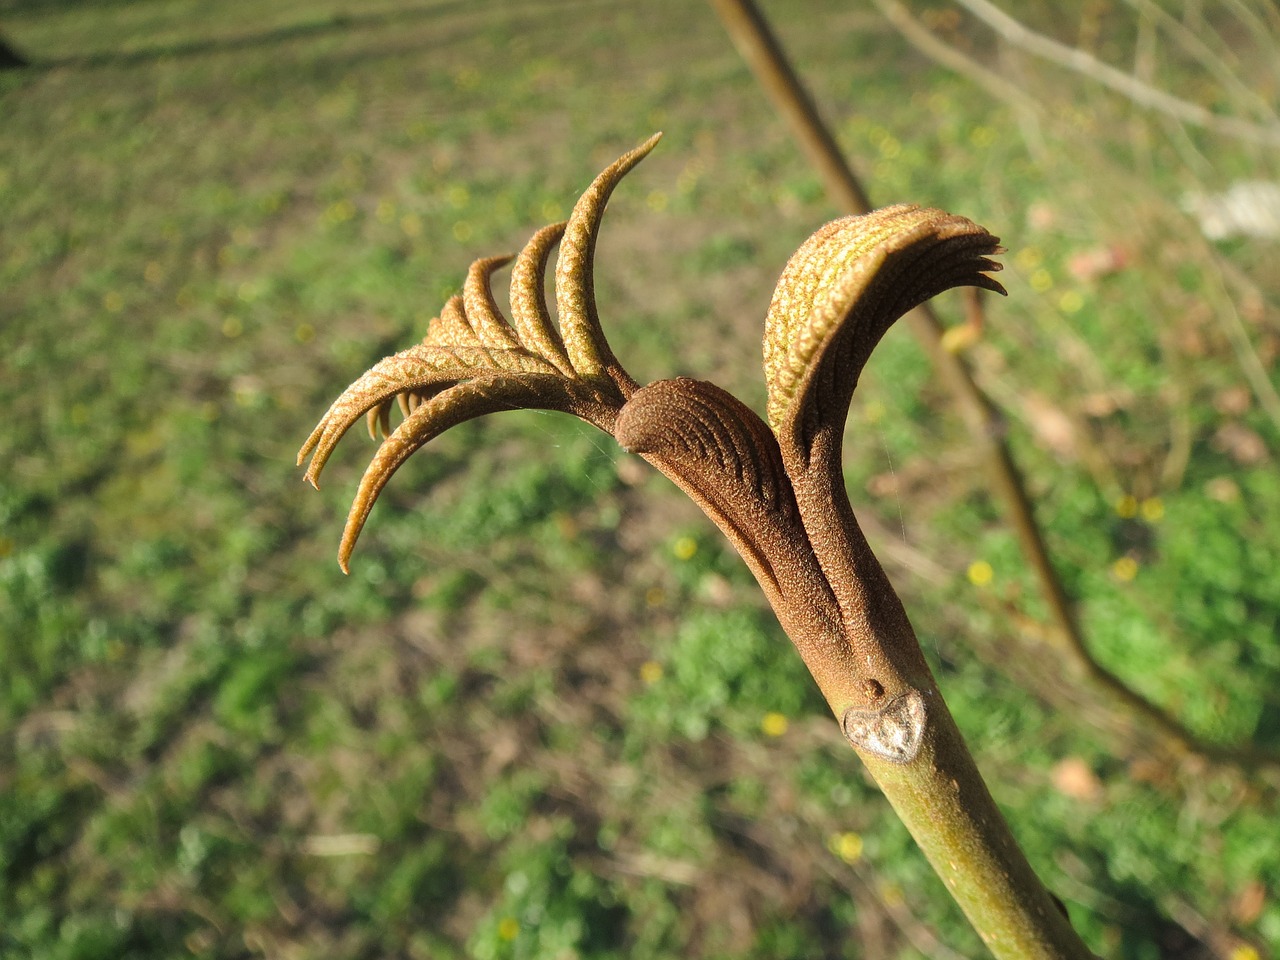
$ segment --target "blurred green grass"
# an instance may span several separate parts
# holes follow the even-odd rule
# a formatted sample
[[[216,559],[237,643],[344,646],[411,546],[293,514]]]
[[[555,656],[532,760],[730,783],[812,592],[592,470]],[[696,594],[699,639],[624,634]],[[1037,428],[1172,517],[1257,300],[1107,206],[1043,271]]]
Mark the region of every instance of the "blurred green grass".
[[[684,373],[715,379],[760,407],[759,336],[765,305],[785,258],[832,211],[707,10],[700,5],[386,3],[333,17],[303,3],[0,4],[7,36],[38,65],[0,76],[0,398],[8,412],[0,487],[0,954],[51,958],[207,956],[747,957],[975,955],[978,944],[849,752],[741,565],[695,510],[602,437],[557,417],[521,413],[467,425],[433,444],[390,485],[343,579],[332,556],[364,452],[348,439],[317,497],[299,483],[293,454],[331,398],[368,364],[417,337],[477,256],[517,248],[533,228],[563,215],[597,169],[659,127],[667,139],[613,199],[597,262],[602,315],[617,353],[641,379]],[[1249,341],[1276,384],[1275,249],[1252,244],[1208,251],[1175,204],[1191,175],[1175,141],[1143,141],[1097,101],[1030,137],[1017,116],[913,55],[873,13],[837,4],[768,4],[878,201],[917,200],[968,214],[1006,239],[1010,301],[994,304],[972,362],[1003,405],[1051,543],[1102,662],[1209,739],[1280,747],[1280,560],[1277,426],[1250,393],[1229,334],[1215,256],[1262,280],[1263,307],[1244,314]],[[1100,953],[1141,959],[1280,942],[1274,796],[1234,774],[1156,760],[1098,723],[1107,706],[1073,694],[1035,640],[1043,610],[947,401],[905,333],[893,333],[865,374],[850,422],[849,480],[982,767],[1034,861]],[[1129,265],[1113,276],[1080,279],[1071,258],[1118,243]],[[1274,161],[1239,148],[1214,169],[1274,173]]]

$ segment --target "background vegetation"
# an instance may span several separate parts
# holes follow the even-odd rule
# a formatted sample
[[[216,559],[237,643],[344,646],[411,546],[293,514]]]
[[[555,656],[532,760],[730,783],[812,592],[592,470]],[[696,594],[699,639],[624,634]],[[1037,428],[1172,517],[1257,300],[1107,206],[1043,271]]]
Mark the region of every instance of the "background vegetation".
[[[315,496],[300,484],[293,454],[331,398],[371,362],[417,338],[476,256],[517,249],[534,227],[560,216],[597,170],[657,128],[667,139],[615,196],[601,242],[597,287],[614,350],[638,377],[697,374],[762,405],[758,338],[768,297],[785,258],[833,211],[704,4],[376,2],[338,9],[303,1],[0,2],[6,36],[35,66],[0,74],[0,463],[0,955],[51,958],[250,957],[948,957],[977,955],[978,943],[855,760],[747,574],[710,525],[656,474],[567,418],[516,413],[459,428],[404,468],[381,502],[344,579],[332,556],[365,451],[350,439]],[[917,54],[870,5],[776,0],[768,10],[879,203],[909,200],[960,211],[1005,237],[1009,300],[994,304],[970,356],[983,385],[1006,406],[1042,521],[1099,659],[1209,741],[1280,749],[1280,421],[1275,404],[1280,264],[1274,240],[1205,241],[1179,198],[1276,175],[1276,150],[1174,123],[1006,48],[952,7],[914,8],[935,36],[1018,79],[1007,102]],[[963,730],[1031,857],[1099,953],[1122,958],[1268,956],[1280,939],[1280,849],[1275,793],[1260,771],[1167,757],[1069,682],[1043,639],[1042,608],[962,430],[917,347],[899,330],[882,345],[855,398],[847,456],[854,501],[906,602]],[[1159,7],[1090,2],[1017,11],[1038,28],[1209,108],[1264,122],[1280,88],[1275,22],[1241,4],[1204,5],[1202,22],[1160,20]]]

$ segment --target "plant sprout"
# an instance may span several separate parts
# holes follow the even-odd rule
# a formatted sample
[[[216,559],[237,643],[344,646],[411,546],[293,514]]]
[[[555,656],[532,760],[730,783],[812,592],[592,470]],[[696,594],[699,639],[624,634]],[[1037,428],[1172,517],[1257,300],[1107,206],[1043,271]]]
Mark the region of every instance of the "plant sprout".
[[[752,572],[858,754],[993,953],[1002,958],[1090,958],[1056,899],[1039,883],[992,799],[948,711],[900,601],[859,527],[846,493],[841,457],[845,423],[856,382],[874,347],[899,317],[944,290],[963,285],[1005,292],[994,278],[999,239],[963,217],[906,204],[834,220],[814,233],[789,260],[778,283],[765,322],[764,349],[768,422],[714,383],[679,377],[639,386],[615,358],[601,330],[593,289],[593,256],[602,214],[615,185],[659,142],[656,135],[605,169],[579,199],[568,221],[540,229],[518,256],[480,259],[470,267],[462,294],[448,301],[419,344],[376,363],[335,401],[299,452],[314,485],[341,437],[363,416],[374,439],[383,438],[359,485],[342,538],[338,559],[345,572],[357,538],[383,486],[413,451],[452,426],[488,413],[521,408],[568,412],[612,435],[623,449],[642,456],[690,496],[729,538]],[[500,311],[491,289],[492,273],[512,260],[510,321]],[[550,254],[558,240],[554,325],[542,290]],[[392,405],[398,404],[405,418],[391,430]]]

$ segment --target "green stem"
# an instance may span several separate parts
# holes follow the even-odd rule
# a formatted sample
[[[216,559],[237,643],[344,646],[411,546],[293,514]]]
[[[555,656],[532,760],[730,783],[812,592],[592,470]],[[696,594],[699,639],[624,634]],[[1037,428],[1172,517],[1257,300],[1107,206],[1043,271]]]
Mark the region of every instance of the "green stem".
[[[1032,870],[987,788],[939,692],[935,689],[929,699],[929,714],[920,751],[909,764],[891,762],[859,748],[859,754],[880,787],[984,942],[996,957],[1023,960],[1090,960],[1093,956]]]
[[[857,523],[836,466],[841,460],[840,432],[832,427],[819,432],[807,452],[810,469],[795,467],[799,453],[789,442],[782,445],[783,460],[790,465],[799,509],[824,574],[835,590],[841,609],[835,618],[843,623],[852,668],[842,676],[814,674],[845,733],[892,806],[991,952],[1000,960],[1090,960],[1093,956],[1029,864],[986,786],[921,652],[920,644],[897,595]],[[866,699],[867,685],[882,698]]]

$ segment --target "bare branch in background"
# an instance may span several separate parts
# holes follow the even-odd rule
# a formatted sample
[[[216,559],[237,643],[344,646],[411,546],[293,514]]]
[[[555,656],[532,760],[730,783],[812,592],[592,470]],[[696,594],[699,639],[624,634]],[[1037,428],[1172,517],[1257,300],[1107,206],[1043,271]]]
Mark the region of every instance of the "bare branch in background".
[[[1249,108],[1270,126],[1280,123],[1274,105],[1247,84],[1243,82],[1227,62],[1205,42],[1201,35],[1187,26],[1151,0],[1124,0],[1132,7],[1137,10],[1153,24],[1166,31],[1176,42],[1241,103],[1247,103]]]
[[[1261,125],[1236,118],[1219,115],[1205,108],[1173,96],[1101,61],[1082,50],[1065,45],[1031,30],[986,0],[956,0],[959,4],[985,23],[1006,42],[1041,58],[1083,75],[1128,98],[1137,105],[1162,113],[1179,121],[1249,142],[1267,145],[1280,145],[1280,125]]]
[[[932,60],[969,78],[995,99],[1004,101],[1019,110],[1034,114],[1039,109],[1036,101],[1019,88],[1010,84],[1006,78],[984,66],[952,45],[942,40],[916,19],[904,5],[896,0],[872,0],[884,17],[914,46]]]

